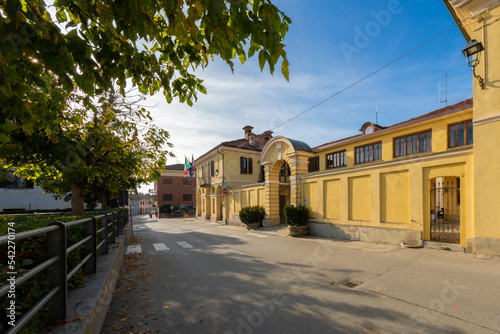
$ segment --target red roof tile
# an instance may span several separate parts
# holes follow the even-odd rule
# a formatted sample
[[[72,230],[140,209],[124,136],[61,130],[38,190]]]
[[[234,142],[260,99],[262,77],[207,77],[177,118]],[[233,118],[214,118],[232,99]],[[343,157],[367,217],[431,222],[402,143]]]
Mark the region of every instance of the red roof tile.
[[[392,125],[383,129],[389,129],[401,126],[415,122],[423,121],[437,116],[451,112],[455,112],[473,107],[473,97],[468,99],[460,102],[440,109],[436,110],[414,118],[398,123]],[[357,137],[362,136],[362,134],[358,134],[350,137],[342,138],[342,139],[322,144],[313,148],[314,152],[326,146],[338,143]]]
[[[223,142],[219,145],[221,146],[225,146],[239,148],[253,150],[258,151],[262,151],[262,148],[258,146],[254,145],[250,145],[248,140],[247,140],[243,138],[241,139],[234,140],[232,141]]]

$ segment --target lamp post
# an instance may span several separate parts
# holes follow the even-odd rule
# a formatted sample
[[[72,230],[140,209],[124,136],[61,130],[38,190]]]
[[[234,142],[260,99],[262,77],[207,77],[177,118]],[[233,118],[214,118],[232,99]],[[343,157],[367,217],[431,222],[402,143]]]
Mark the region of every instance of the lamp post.
[[[475,73],[475,67],[479,64],[480,60],[480,54],[484,49],[482,43],[474,39],[472,39],[466,47],[462,51],[467,60],[468,66],[472,68],[474,77],[478,80],[481,89],[484,89],[484,82],[483,78]]]

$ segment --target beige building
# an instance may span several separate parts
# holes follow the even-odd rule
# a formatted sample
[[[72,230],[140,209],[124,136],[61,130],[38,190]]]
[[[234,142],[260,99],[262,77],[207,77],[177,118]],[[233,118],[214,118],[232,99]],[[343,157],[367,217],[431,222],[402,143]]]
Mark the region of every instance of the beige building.
[[[224,142],[220,144],[196,159],[196,215],[201,218],[215,220],[227,219],[227,203],[223,202],[224,193],[228,189],[248,185],[252,185],[263,181],[263,168],[260,163],[259,159],[262,149],[265,145],[272,137],[272,131],[267,131],[259,135],[255,135],[252,131],[253,127],[247,126],[243,128],[244,132],[244,137],[236,140]]]

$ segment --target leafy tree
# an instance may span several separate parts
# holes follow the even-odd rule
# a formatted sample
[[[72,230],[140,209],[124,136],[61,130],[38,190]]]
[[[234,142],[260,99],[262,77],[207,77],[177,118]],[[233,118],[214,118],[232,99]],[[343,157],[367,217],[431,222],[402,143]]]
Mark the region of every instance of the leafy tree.
[[[169,103],[175,98],[190,105],[197,99],[197,92],[206,93],[201,81],[189,71],[206,66],[216,56],[224,59],[232,70],[234,58],[242,62],[257,53],[261,70],[268,64],[272,74],[281,58],[281,71],[288,80],[288,63],[283,41],[291,21],[268,0],[64,0],[56,0],[50,7],[42,0],[0,0],[0,163],[18,167],[18,173],[35,180],[45,188],[61,194],[71,188],[74,214],[83,211],[83,196],[91,190],[108,196],[119,189],[151,180],[169,153],[160,149],[165,145],[169,146],[167,132],[154,127],[139,135],[135,122],[120,119],[109,96],[116,96],[113,84],[117,84],[119,95],[125,96],[126,87],[131,84],[147,95],[162,91]],[[135,116],[147,121],[146,111],[141,109]]]
[[[0,0],[0,129],[0,143],[13,143],[12,134],[19,127],[28,135],[43,130],[52,141],[62,115],[53,111],[52,91],[55,87],[66,94],[74,93],[79,89],[89,96],[100,95],[110,90],[116,81],[123,96],[127,82],[137,86],[142,93],[153,94],[161,90],[169,103],[174,97],[191,105],[196,98],[197,92],[206,92],[201,80],[188,71],[200,66],[206,66],[213,57],[219,56],[233,69],[233,60],[237,58],[242,62],[257,53],[261,69],[268,63],[272,74],[281,57],[281,72],[288,80],[288,63],[283,41],[291,21],[268,0],[92,0],[55,0],[49,13],[47,4],[42,0]],[[57,103],[65,103],[60,97]],[[86,98],[87,108],[91,106]]]
[[[96,107],[89,110],[82,109],[76,97],[75,107],[65,111],[64,115],[66,122],[62,122],[56,134],[58,142],[48,141],[44,134],[34,134],[24,139],[31,143],[32,152],[43,152],[35,156],[38,160],[27,160],[22,162],[22,151],[11,150],[4,153],[18,162],[16,173],[33,180],[46,191],[57,194],[62,197],[71,192],[73,214],[83,214],[85,199],[91,208],[99,201],[106,203],[111,196],[116,196],[120,190],[136,189],[139,184],[157,179],[170,153],[162,148],[172,146],[168,141],[169,135],[166,131],[146,122],[152,120],[149,114],[144,108],[134,107],[135,102],[122,101],[121,108],[111,102],[115,101],[112,93],[100,99],[108,102],[102,104],[106,109]],[[122,113],[125,105],[127,114]]]

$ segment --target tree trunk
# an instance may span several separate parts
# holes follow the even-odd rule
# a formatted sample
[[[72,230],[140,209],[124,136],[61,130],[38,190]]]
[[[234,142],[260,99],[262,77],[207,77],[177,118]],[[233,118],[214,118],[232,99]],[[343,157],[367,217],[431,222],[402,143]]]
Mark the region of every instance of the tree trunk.
[[[82,195],[83,193],[83,188],[81,184],[77,183],[72,183],[71,188],[71,196],[72,214],[75,215],[83,215],[84,213],[84,209],[85,205],[84,200]]]
[[[104,209],[109,206],[109,198],[110,198],[109,194],[105,193],[101,195],[101,201],[102,209]]]

